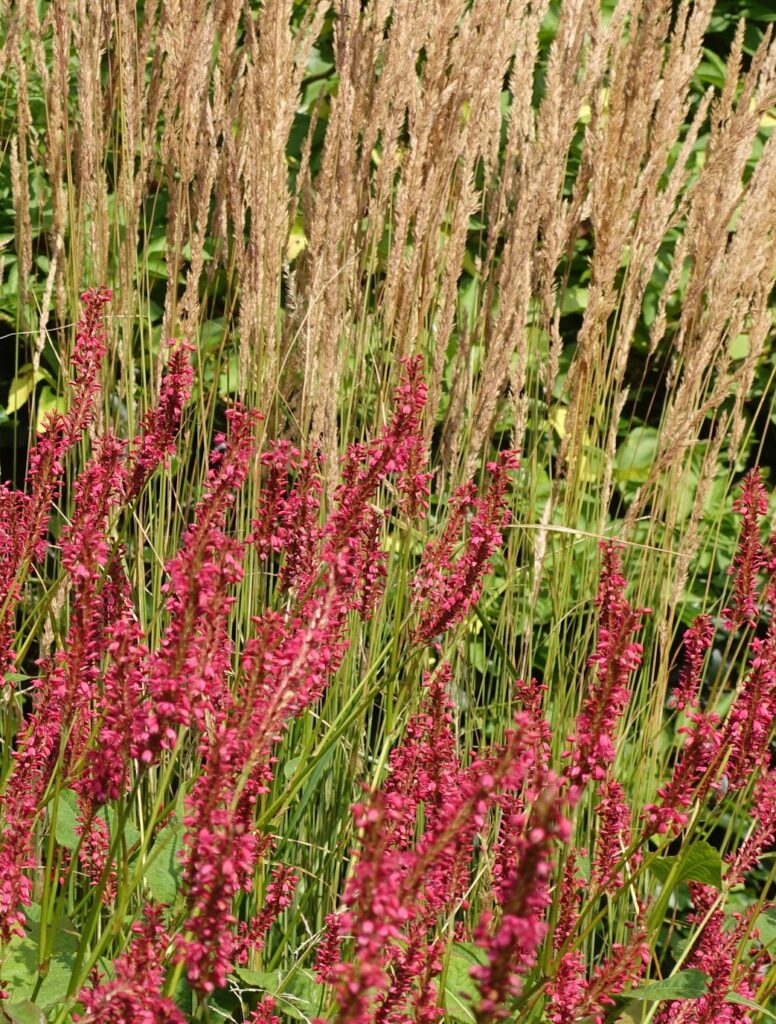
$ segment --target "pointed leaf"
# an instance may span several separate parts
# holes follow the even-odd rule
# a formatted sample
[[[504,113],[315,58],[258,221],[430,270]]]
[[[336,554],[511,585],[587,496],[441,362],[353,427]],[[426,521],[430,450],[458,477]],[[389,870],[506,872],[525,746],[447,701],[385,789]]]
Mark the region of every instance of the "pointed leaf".
[[[648,984],[632,990],[626,994],[628,998],[642,1001],[655,1002],[666,1000],[696,999],[701,997],[707,992],[707,985],[710,979],[706,973],[700,970],[692,968],[677,973],[663,980]]]

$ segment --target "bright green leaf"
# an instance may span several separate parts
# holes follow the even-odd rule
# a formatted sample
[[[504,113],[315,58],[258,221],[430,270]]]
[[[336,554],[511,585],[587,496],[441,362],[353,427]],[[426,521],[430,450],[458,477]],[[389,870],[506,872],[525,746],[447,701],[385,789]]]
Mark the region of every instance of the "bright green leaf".
[[[281,971],[269,972],[253,971],[237,967],[235,974],[242,982],[251,987],[267,993],[275,999],[277,1008],[295,1020],[309,1021],[311,1017],[316,1015],[318,1009],[317,988],[313,975],[308,971],[298,970],[285,977]]]
[[[631,999],[650,1002],[656,1002],[664,1000],[673,1000],[696,999],[701,997],[705,994],[710,978],[704,971],[692,968],[677,973],[663,980],[648,984],[632,990],[626,994]]]
[[[719,852],[704,840],[691,845],[676,856],[658,858],[649,868],[664,885],[679,864],[672,878],[673,885],[692,880],[720,889],[722,885],[722,862]]]
[[[39,980],[39,928],[40,906],[34,905],[27,909],[28,921],[28,933],[24,939],[13,939],[0,969],[0,981],[5,982],[14,999],[22,1003],[31,999]],[[36,1005],[44,1009],[62,1001],[65,997],[71,980],[78,940],[69,922],[60,920],[54,936],[53,953],[43,972],[43,979],[35,995]]]
[[[761,941],[766,948],[770,948],[776,945],[776,908],[772,908],[759,914],[755,922],[755,927],[759,931]]]
[[[144,870],[144,877],[154,898],[160,902],[170,904],[174,903],[179,889],[180,863],[178,856],[183,840],[182,822],[176,818],[160,831],[148,855],[148,861]]]
[[[33,392],[37,381],[42,379],[40,373],[34,373],[31,363],[21,367],[11,383],[5,409],[6,413],[10,415],[16,412],[26,404]]]
[[[56,812],[55,838],[60,845],[70,850],[75,850],[79,843],[77,813],[77,804],[76,795],[72,790],[60,791],[56,807],[52,809],[52,814]]]
[[[479,998],[477,984],[471,976],[472,967],[484,965],[485,955],[480,948],[471,943],[455,943],[452,948],[446,969],[445,1006],[448,1016],[456,1020],[470,1024],[475,1020],[473,1010]]]
[[[647,480],[655,459],[658,443],[658,431],[651,427],[635,427],[628,435],[623,443],[618,447],[614,462],[614,476],[616,480],[638,483],[642,483]]]
[[[24,1001],[10,1005],[0,1004],[0,1020],[6,1020],[12,1022],[12,1024],[45,1024],[47,1018],[42,1009],[29,1000]]]

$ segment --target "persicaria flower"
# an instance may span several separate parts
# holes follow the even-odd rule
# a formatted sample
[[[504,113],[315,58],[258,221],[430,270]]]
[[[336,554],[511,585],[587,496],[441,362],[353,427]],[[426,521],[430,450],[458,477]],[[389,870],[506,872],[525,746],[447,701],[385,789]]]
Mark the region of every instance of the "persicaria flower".
[[[604,1024],[610,1007],[614,1006],[618,995],[640,980],[650,959],[650,952],[643,933],[638,933],[626,944],[615,944],[609,957],[595,968],[589,980],[585,981],[575,1001],[568,1000],[549,1018],[555,1024],[572,1024],[577,1021],[590,1020],[595,1024]]]
[[[742,516],[742,525],[736,554],[729,571],[734,578],[733,594],[731,607],[723,609],[723,615],[726,628],[732,630],[744,625],[755,626],[758,618],[757,590],[759,573],[766,563],[765,551],[760,538],[760,518],[766,514],[768,506],[767,494],[758,468],[753,468],[743,479],[738,497],[732,508]]]
[[[763,853],[776,840],[776,769],[771,769],[757,781],[754,796],[754,806],[755,822],[749,834],[736,853],[727,858],[729,866],[726,882],[731,886],[737,882],[742,882],[746,873],[754,867]]]
[[[678,682],[669,699],[669,706],[680,710],[695,702],[698,693],[705,654],[712,642],[714,631],[710,616],[703,614],[696,617],[691,627],[686,630],[682,639],[684,651],[684,660]]]
[[[190,395],[193,382],[193,374],[189,354],[195,351],[194,346],[186,343],[171,343],[171,354],[166,374],[162,381],[157,402],[148,412],[142,421],[140,434],[133,441],[131,455],[131,465],[127,495],[128,499],[135,497],[158,466],[164,465],[174,452],[184,406]]]
[[[280,1024],[280,1017],[273,1012],[276,1006],[276,1000],[269,996],[263,996],[249,1017],[247,1024]]]
[[[380,484],[391,474],[399,475],[405,500],[419,501],[421,497],[413,492],[414,481],[405,477],[406,472],[412,468],[417,457],[418,438],[422,431],[422,414],[426,399],[426,387],[421,374],[422,361],[418,356],[403,361],[402,375],[394,395],[394,413],[390,423],[383,429],[377,438],[368,444],[351,444],[344,459],[341,472],[342,480],[335,493],[335,509],[326,526],[327,548],[331,551],[340,551],[345,543],[359,535],[370,503]]]
[[[490,485],[482,497],[476,499],[471,483],[459,489],[453,499],[450,521],[439,542],[430,544],[423,555],[414,585],[416,606],[420,609],[420,621],[413,634],[415,642],[429,643],[461,621],[480,596],[482,581],[494,553],[502,542],[502,531],[509,518],[506,496],[511,472],[518,467],[517,452],[507,451],[486,466],[491,475]],[[468,536],[459,536],[459,527],[462,533],[469,512]],[[463,544],[463,550],[457,558],[453,555],[455,544]]]
[[[717,716],[712,713],[692,713],[690,725],[682,727],[677,731],[687,737],[675,763],[670,781],[656,791],[660,802],[645,805],[643,812],[646,834],[665,833],[671,828],[682,828],[688,821],[690,808],[695,800],[704,796],[707,789],[713,782],[713,778],[708,774],[720,748],[720,739]],[[699,788],[705,779],[704,793]]]
[[[266,888],[262,911],[248,922],[241,922],[239,941],[236,948],[235,961],[244,966],[248,961],[251,952],[260,950],[263,946],[266,934],[281,912],[291,905],[298,878],[291,867],[281,865],[273,871],[272,879]]]
[[[145,912],[145,920],[134,923],[131,930],[133,937],[128,949],[114,963],[113,977],[84,988],[78,994],[78,1002],[83,1006],[83,1013],[73,1017],[80,1024],[185,1024],[185,1018],[172,999],[161,995],[164,983],[166,953],[170,939],[162,922],[162,909],[148,906]]]
[[[621,859],[623,850],[630,843],[630,831],[631,811],[625,799],[623,787],[616,781],[609,779],[602,784],[600,792],[600,801],[594,809],[599,823],[595,857],[593,865],[592,878],[593,882],[607,892],[612,892],[623,884],[622,872],[615,867]]]
[[[629,677],[641,664],[642,646],[629,638],[641,628],[642,617],[649,610],[632,608],[624,596],[627,583],[621,572],[617,544],[602,544],[603,562],[599,591],[596,603],[599,609],[598,640],[595,652],[589,659],[589,665],[596,669],[596,682],[592,684],[577,719],[575,733],[570,739],[573,745],[568,755],[572,760],[567,774],[575,787],[584,786],[590,779],[603,780],[615,758],[615,731],[630,698]]]
[[[548,784],[538,796],[526,821],[524,830],[515,843],[514,867],[500,883],[499,916],[494,921],[489,913],[482,914],[475,937],[487,956],[486,965],[472,969],[471,974],[478,986],[481,998],[473,1014],[478,1024],[507,1017],[508,1013],[504,1005],[507,997],[519,995],[522,975],[534,965],[537,950],[546,933],[545,911],[549,901],[549,887],[552,874],[552,851],[556,842],[565,842],[570,837],[570,825],[563,815],[560,793],[549,779]]]
[[[776,711],[776,632],[770,632],[764,639],[754,638],[751,647],[752,655],[748,674],[728,713],[720,743],[720,756],[728,755],[726,770],[732,789],[737,790],[743,788],[755,772],[767,759]]]
[[[99,387],[99,369],[106,350],[107,338],[103,322],[103,308],[113,295],[108,289],[99,289],[82,293],[83,312],[76,329],[76,339],[70,362],[76,373],[70,383],[70,408],[65,415],[51,414],[46,418],[45,430],[29,453],[26,494],[15,491],[6,484],[0,484],[0,593],[4,594],[0,615],[0,685],[5,685],[4,677],[12,658],[13,622],[22,580],[31,563],[42,559],[47,549],[46,534],[52,507],[58,495],[64,470],[64,461],[67,451],[78,443],[94,416],[94,398]]]

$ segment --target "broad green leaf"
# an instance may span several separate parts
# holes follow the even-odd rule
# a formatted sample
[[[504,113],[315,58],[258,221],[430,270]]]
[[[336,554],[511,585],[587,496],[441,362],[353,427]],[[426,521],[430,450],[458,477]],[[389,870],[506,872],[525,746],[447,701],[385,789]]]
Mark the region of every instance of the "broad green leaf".
[[[247,970],[243,968],[236,968],[235,975],[246,985],[267,993],[275,999],[277,1008],[295,1020],[308,1021],[318,1012],[317,986],[313,975],[309,971],[297,970],[285,978],[282,971],[267,972]]]
[[[161,830],[147,856],[148,861],[144,870],[144,877],[153,897],[161,903],[173,904],[178,893],[181,868],[178,853],[183,843],[182,821],[175,819]]]
[[[728,345],[728,351],[731,359],[736,360],[744,359],[749,353],[749,338],[748,334],[738,334],[735,338],[731,339]]]
[[[77,813],[77,803],[76,794],[71,790],[64,790],[59,793],[59,797],[55,808],[52,808],[52,814],[56,813],[55,837],[58,843],[71,851],[76,849],[79,843]]]
[[[692,968],[677,973],[663,980],[648,984],[632,990],[626,994],[628,998],[642,1001],[655,1002],[666,1000],[698,999],[706,993],[709,977],[705,972]]]
[[[0,1021],[4,1020],[12,1022],[12,1024],[46,1024],[46,1016],[43,1010],[39,1006],[28,1000],[8,1005],[4,1004],[0,1004]]]
[[[623,443],[618,447],[614,461],[614,476],[617,481],[625,482],[644,483],[648,478],[654,461],[658,443],[658,431],[651,427],[635,427],[628,435]]]
[[[287,261],[292,264],[297,257],[307,246],[307,239],[303,228],[300,221],[293,226],[290,232],[287,248]]]
[[[663,884],[667,882],[671,873],[678,863],[678,870],[672,879],[673,885],[690,880],[711,886],[719,890],[722,885],[722,862],[719,852],[704,840],[693,844],[676,856],[658,858],[649,868]]]
[[[759,932],[762,943],[767,948],[773,948],[776,944],[776,908],[772,908],[759,914],[755,922],[755,926]]]
[[[23,1003],[32,998],[39,981],[40,906],[34,903],[27,911],[27,933],[24,939],[13,939],[0,969],[0,981],[5,982],[14,1000]],[[70,922],[65,920],[59,922],[54,935],[52,956],[44,968],[43,979],[35,995],[35,1004],[44,1009],[64,1000],[71,980],[78,940]]]
[[[447,1015],[455,1020],[471,1024],[475,1019],[473,1010],[479,999],[477,984],[471,976],[471,968],[485,964],[485,955],[481,949],[472,943],[454,943],[447,964],[444,996]]]
[[[37,382],[43,378],[40,372],[34,372],[31,364],[26,364],[21,367],[11,383],[5,408],[6,413],[10,415],[16,412],[25,405],[33,392]]]

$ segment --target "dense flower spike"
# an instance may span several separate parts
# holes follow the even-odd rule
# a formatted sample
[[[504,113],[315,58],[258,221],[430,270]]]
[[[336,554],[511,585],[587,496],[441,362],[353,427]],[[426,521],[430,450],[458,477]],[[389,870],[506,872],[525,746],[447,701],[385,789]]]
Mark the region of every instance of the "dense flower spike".
[[[236,946],[234,957],[235,962],[244,966],[248,963],[251,953],[258,952],[263,946],[266,934],[280,913],[290,905],[299,878],[290,867],[281,865],[273,871],[272,879],[266,889],[262,911],[248,922],[241,922],[239,941]]]
[[[218,717],[230,699],[224,677],[230,665],[232,645],[227,632],[229,612],[234,600],[232,590],[242,577],[243,544],[224,534],[225,517],[246,477],[254,448],[253,432],[256,417],[242,410],[229,410],[229,436],[218,438],[202,499],[197,506],[193,523],[186,529],[179,554],[169,562],[166,607],[170,619],[159,649],[149,661],[148,699],[135,719],[132,754],[150,765],[162,750],[174,746],[179,727],[202,726],[208,713]]]
[[[381,483],[391,474],[399,474],[403,496],[416,504],[422,500],[422,488],[418,491],[416,478],[406,478],[408,470],[412,472],[416,462],[419,439],[422,435],[422,417],[427,391],[421,372],[422,364],[420,357],[403,360],[403,373],[394,395],[395,408],[392,420],[370,444],[351,444],[342,465],[342,481],[335,493],[335,509],[326,526],[327,546],[330,551],[340,551],[347,541],[358,537],[364,526],[364,519]]]
[[[730,572],[734,579],[732,606],[723,610],[726,627],[731,630],[747,625],[751,627],[756,626],[758,615],[758,574],[766,563],[765,551],[760,538],[760,520],[767,512],[767,495],[758,469],[753,469],[743,478],[739,495],[732,508],[742,516],[742,525],[736,554]]]
[[[279,583],[286,590],[293,589],[298,593],[304,593],[313,581],[317,568],[317,556],[322,534],[322,528],[319,522],[322,487],[320,456],[313,454],[307,454],[299,458],[297,465],[297,475],[290,493],[283,502],[280,512],[280,522],[284,532],[283,561],[279,576]]]
[[[536,800],[529,816],[524,819],[524,830],[515,843],[514,863],[509,875],[501,880],[499,900],[501,916],[493,923],[488,914],[482,916],[476,935],[487,956],[486,966],[473,968],[471,973],[479,988],[480,999],[473,1016],[479,1024],[508,1016],[505,1003],[508,998],[519,994],[522,974],[533,966],[538,948],[546,933],[545,910],[549,900],[548,890],[552,874],[552,856],[555,843],[568,841],[571,826],[562,813],[558,790],[549,781]]]
[[[692,881],[689,886],[695,908],[692,920],[698,924],[703,923],[701,933],[686,963],[687,967],[704,971],[709,977],[706,993],[701,998],[680,1002],[670,1002],[655,1018],[657,1024],[747,1024],[751,1017],[744,1007],[728,1002],[727,997],[733,994],[752,1000],[756,991],[756,973],[760,964],[760,956],[756,954],[750,962],[738,960],[737,952],[743,940],[751,931],[751,912],[745,915],[733,914],[731,927],[724,911],[720,908],[715,889]]]
[[[561,956],[555,975],[546,988],[547,997],[546,1014],[548,1020],[555,1024],[573,1024],[583,1018],[579,1011],[585,1000],[586,990],[585,962],[581,952],[572,949]]]
[[[248,1024],[280,1024],[281,1018],[273,1012],[276,1006],[276,1001],[271,997],[264,995],[248,1019]]]
[[[193,371],[190,361],[190,353],[195,351],[194,346],[183,343],[171,343],[172,350],[166,374],[162,381],[157,404],[148,411],[142,422],[140,435],[133,440],[127,495],[129,499],[139,494],[146,482],[157,467],[165,465],[174,452],[184,406],[190,395],[193,382]]]
[[[623,885],[622,873],[616,866],[622,859],[623,850],[630,844],[630,833],[631,811],[626,801],[623,787],[616,781],[609,779],[604,782],[600,788],[600,801],[595,809],[599,824],[599,828],[592,874],[592,881],[604,891],[611,892]]]
[[[571,761],[567,774],[576,788],[592,779],[602,780],[615,757],[615,732],[630,696],[628,678],[641,664],[642,646],[629,638],[640,628],[645,610],[632,609],[624,596],[627,583],[620,570],[620,562],[617,545],[611,543],[602,545],[602,569],[597,603],[599,610],[598,641],[595,653],[589,658],[589,665],[596,669],[596,683],[592,684],[577,720],[570,753]]]
[[[128,950],[115,961],[112,977],[82,990],[77,997],[84,1010],[76,1019],[81,1024],[185,1024],[185,1017],[172,1000],[160,995],[164,982],[164,964],[169,938],[162,923],[160,909],[147,907],[144,921],[132,925],[133,938]]]
[[[70,408],[65,415],[49,414],[45,431],[29,454],[26,494],[17,493],[6,484],[0,485],[0,686],[11,662],[12,629],[15,604],[19,597],[21,579],[32,561],[40,561],[46,553],[46,533],[53,504],[58,496],[67,451],[77,444],[93,417],[94,400],[98,387],[98,373],[106,348],[106,334],[103,323],[103,307],[113,296],[108,289],[103,288],[82,293],[83,313],[76,329],[76,339],[70,363],[75,372],[70,391],[71,397]]]
[[[284,549],[291,539],[290,533],[281,520],[286,506],[287,475],[295,466],[295,461],[300,452],[287,441],[281,440],[272,442],[269,450],[261,455],[259,460],[264,472],[256,519],[253,523],[252,539],[262,560]]]
[[[755,867],[760,857],[776,841],[776,769],[772,769],[758,780],[754,796],[754,810],[756,821],[749,834],[734,856],[728,857],[729,866],[726,881],[731,885],[743,881],[746,873]]]
[[[576,1006],[571,1009],[571,1015],[566,1018],[569,1022],[583,1020],[590,1020],[595,1024],[604,1024],[610,1008],[615,1005],[617,996],[640,980],[650,959],[649,947],[643,933],[639,933],[626,944],[615,945],[607,960],[595,968],[593,975],[585,984],[583,992]],[[553,1024],[562,1024],[557,1019]]]
[[[444,666],[425,682],[429,690],[422,709],[409,724],[406,740],[391,756],[391,772],[383,789],[355,808],[356,820],[363,833],[357,864],[344,896],[345,909],[333,919],[317,965],[319,977],[334,982],[340,1022],[360,1024],[409,1020],[410,1006],[417,1006],[420,991],[433,992],[432,978],[441,969],[433,929],[464,901],[475,838],[485,825],[489,809],[511,792],[513,802],[529,775],[534,739],[527,716],[521,716],[502,747],[464,767],[455,755],[449,701],[443,689],[451,670]],[[354,947],[351,955],[334,962],[337,939],[349,935]],[[510,857],[509,871],[516,870]],[[425,1019],[436,1019],[436,1011]]]
[[[147,660],[148,654],[144,641],[144,633],[132,617],[128,606],[125,611],[106,632],[106,653],[110,661],[102,679],[102,691],[95,702],[94,719],[97,736],[96,743],[87,751],[83,773],[74,785],[97,806],[117,799],[128,789],[130,756],[135,718],[139,712],[146,683]]]
[[[107,433],[98,441],[94,455],[82,472],[75,486],[74,511],[71,522],[63,529],[60,543],[62,562],[72,585],[73,603],[65,648],[41,666],[41,676],[25,731],[18,740],[11,771],[6,779],[0,839],[0,866],[3,880],[0,892],[0,938],[9,936],[23,921],[17,906],[30,903],[31,887],[24,874],[30,869],[34,830],[54,762],[60,755],[63,777],[68,785],[78,781],[70,776],[79,772],[92,732],[92,706],[98,699],[97,685],[105,632],[121,612],[107,568],[110,556],[107,533],[110,514],[123,497],[123,445]]]
[[[719,718],[713,714],[694,713],[690,716],[691,724],[680,728],[678,732],[688,736],[674,766],[671,778],[667,785],[657,788],[658,803],[645,804],[643,815],[646,820],[645,830],[648,834],[665,833],[671,828],[681,828],[687,823],[691,806],[696,799],[703,798],[714,782],[710,770],[720,749],[720,738],[718,728]]]
[[[482,498],[474,498],[471,485],[460,489],[455,496],[452,523],[463,526],[467,512],[472,512],[462,553],[454,560],[452,545],[465,539],[446,530],[439,544],[431,544],[424,553],[415,583],[416,601],[420,609],[420,621],[413,634],[414,641],[428,643],[460,622],[480,596],[482,580],[488,568],[492,556],[502,541],[502,531],[509,518],[506,498],[510,472],[518,467],[516,452],[501,452],[497,460],[486,466],[491,474],[490,485]]]
[[[35,864],[34,856],[35,826],[38,817],[40,804],[48,786],[59,752],[65,710],[52,675],[39,681],[35,698],[35,709],[29,719],[14,755],[13,767],[4,787],[2,806],[2,831],[0,835],[0,943],[7,943],[13,934],[23,934],[25,918],[20,906],[29,906],[32,898],[32,883],[29,875]]]
[[[755,770],[767,762],[774,721],[776,717],[776,633],[771,633],[763,639],[753,639],[751,646],[752,655],[749,670],[742,687],[736,697],[725,721],[720,746],[720,756],[728,755],[725,768],[732,790],[741,789],[747,784]]]
[[[410,518],[424,519],[428,508],[429,484],[433,475],[428,469],[428,454],[422,430],[422,415],[427,397],[427,387],[422,376],[422,360],[417,357],[404,361],[404,374],[395,392],[394,399],[397,408],[401,409],[403,415],[415,418],[402,459],[403,465],[398,482],[398,488],[401,495],[400,510]]]
[[[117,873],[109,857],[109,853],[111,837],[108,823],[105,818],[96,813],[96,809],[86,801],[82,801],[81,811],[78,817],[77,834],[80,838],[79,857],[80,864],[92,885],[100,888],[102,903],[111,906],[116,896],[117,884]]]
[[[714,633],[711,617],[702,613],[695,619],[691,627],[687,629],[682,639],[684,651],[684,660],[677,685],[674,689],[669,700],[669,705],[680,710],[696,702],[701,681],[701,675],[705,654],[712,642]]]

